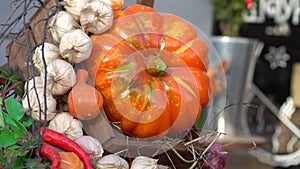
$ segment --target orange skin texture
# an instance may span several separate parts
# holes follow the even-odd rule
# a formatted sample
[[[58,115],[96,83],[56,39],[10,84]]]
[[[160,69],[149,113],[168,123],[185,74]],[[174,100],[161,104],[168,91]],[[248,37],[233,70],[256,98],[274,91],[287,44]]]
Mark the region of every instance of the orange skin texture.
[[[59,154],[61,158],[61,163],[59,167],[59,169],[84,169],[84,165],[83,164],[79,158],[75,153],[71,152],[59,152]]]
[[[124,0],[110,0],[112,7],[113,10],[115,11],[121,9],[124,4]]]
[[[193,126],[200,115],[201,110],[206,107],[210,100],[210,82],[207,73],[208,63],[208,49],[206,43],[197,37],[197,34],[193,26],[176,16],[171,14],[162,15],[151,8],[139,5],[128,6],[125,10],[119,12],[120,15],[116,18],[112,27],[106,34],[98,35],[92,35],[93,45],[92,54],[86,63],[90,69],[89,70],[95,84],[96,89],[102,93],[104,100],[104,109],[109,119],[114,122],[119,122],[120,126],[124,133],[130,136],[141,138],[160,138],[166,135],[171,135],[179,133]]]

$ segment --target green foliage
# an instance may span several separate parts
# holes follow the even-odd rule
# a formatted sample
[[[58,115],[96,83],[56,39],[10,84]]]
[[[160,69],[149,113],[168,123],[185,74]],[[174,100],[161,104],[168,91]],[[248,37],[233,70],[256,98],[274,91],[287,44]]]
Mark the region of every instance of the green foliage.
[[[41,145],[41,140],[39,140],[39,135],[33,135],[29,132],[28,131],[25,135],[25,137],[21,138],[18,143],[20,145],[20,149],[22,149],[24,151],[32,151],[37,148]]]
[[[34,135],[27,130],[32,125],[32,121],[30,117],[26,116],[22,104],[17,101],[14,97],[15,95],[22,97],[24,94],[24,81],[19,75],[15,73],[11,67],[7,66],[0,66],[0,91],[2,91],[2,97],[0,97],[0,161],[0,168],[11,169],[37,169],[46,168],[46,165],[41,163],[41,158],[36,157],[36,152],[37,148],[41,145],[42,141],[37,133]]]
[[[14,117],[14,119],[19,121],[19,120],[23,118],[25,114],[23,111],[23,108],[21,104],[13,98],[11,97],[6,100],[5,105],[6,110],[11,117]]]
[[[43,169],[47,168],[47,165],[42,163],[41,162],[39,159],[35,158],[33,159],[27,159],[25,165],[26,163],[26,169]]]
[[[12,97],[11,97],[6,100],[5,105],[6,112],[0,111],[1,117],[3,117],[2,125],[0,125],[0,146],[10,146],[16,143],[18,138],[22,138],[27,131],[26,126],[31,125],[31,120],[26,119],[26,121],[22,121],[25,114],[23,111],[23,108],[21,104],[16,100]],[[2,108],[2,98],[0,98],[0,105]]]
[[[21,82],[21,84],[14,89],[14,93],[19,96],[22,97],[24,93],[24,85],[25,83],[22,77],[17,74],[11,67],[7,66],[0,66],[0,77],[3,81],[4,78],[6,81],[6,83],[4,85],[0,86],[2,91],[4,91],[10,87],[11,86],[17,83],[17,82]]]
[[[245,0],[211,0],[214,10],[214,15],[215,19],[219,22],[219,28],[222,34],[228,36],[238,36],[239,34],[240,29],[242,22],[243,24],[242,16],[242,12],[247,10],[247,6],[245,2]],[[255,2],[255,0],[252,1]]]
[[[32,122],[30,118],[24,114],[22,105],[16,100],[12,96],[5,100],[5,111],[0,110],[0,146],[2,147],[0,153],[0,168],[2,167],[6,169],[29,168],[36,168],[41,166],[38,162],[33,163],[33,161],[28,161],[28,159],[32,159],[33,153],[41,144],[41,142],[38,135],[33,135],[29,132],[28,132],[26,127],[31,126]],[[2,99],[0,96],[0,107],[2,107]]]
[[[10,146],[16,143],[17,141],[17,140],[15,136],[13,132],[12,134],[12,132],[8,130],[3,130],[5,131],[1,131],[0,136],[0,145],[3,146]]]

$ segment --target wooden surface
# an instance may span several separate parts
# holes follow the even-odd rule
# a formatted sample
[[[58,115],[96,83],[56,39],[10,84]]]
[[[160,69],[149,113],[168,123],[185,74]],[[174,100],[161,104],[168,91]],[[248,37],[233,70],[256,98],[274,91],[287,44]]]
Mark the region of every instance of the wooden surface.
[[[48,18],[51,13],[55,10],[55,6],[57,6],[58,2],[58,0],[46,0],[41,8],[39,8],[35,14],[31,17],[30,22],[25,29],[27,30],[21,30],[17,37],[15,39],[11,44],[7,46],[7,54],[9,57],[8,63],[18,74],[23,75],[24,78],[26,78],[26,74],[28,58],[33,51],[33,48],[39,44],[43,41],[45,29],[44,29],[46,21],[45,19]],[[48,42],[52,42],[52,40],[51,36],[47,33],[46,32],[47,37],[46,41]],[[31,69],[29,69],[29,73],[31,76],[32,72]]]
[[[154,0],[137,0],[137,4],[140,4],[151,7],[154,7]]]

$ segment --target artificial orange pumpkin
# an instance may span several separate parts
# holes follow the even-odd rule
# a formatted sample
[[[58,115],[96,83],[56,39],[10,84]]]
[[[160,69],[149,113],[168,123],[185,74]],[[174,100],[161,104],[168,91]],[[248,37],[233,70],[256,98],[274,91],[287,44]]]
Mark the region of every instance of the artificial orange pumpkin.
[[[59,152],[60,158],[61,156],[61,160],[60,164],[59,169],[84,169],[84,166],[82,162],[78,156],[76,154],[72,152]]]
[[[89,85],[86,83],[88,79],[88,73],[89,72],[84,69],[79,69],[77,72],[76,84],[75,85],[70,92],[68,96],[68,102],[69,112],[72,116],[77,118],[81,120],[90,120],[94,118],[101,112],[103,104],[103,98],[100,92],[93,87]]]
[[[207,74],[208,58],[208,49],[206,43],[197,37],[197,34],[193,26],[173,14],[161,14],[152,9],[139,5],[134,5],[134,7],[130,6],[115,20],[111,29],[106,33],[99,35],[92,35],[93,49],[91,56],[87,62],[96,87],[103,94],[104,100],[104,109],[109,119],[115,122],[119,122],[120,126],[124,132],[131,136],[142,138],[159,137],[169,134],[176,134],[192,127],[199,116],[202,109],[208,104],[210,98],[209,85],[209,79]]]

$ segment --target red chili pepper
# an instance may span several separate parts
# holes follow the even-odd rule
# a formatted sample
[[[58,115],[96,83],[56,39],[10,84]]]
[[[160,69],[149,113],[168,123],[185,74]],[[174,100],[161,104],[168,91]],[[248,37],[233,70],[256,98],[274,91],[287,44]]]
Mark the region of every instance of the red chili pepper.
[[[0,78],[0,84],[6,84],[6,79],[2,78]]]
[[[45,157],[49,159],[52,163],[51,169],[58,169],[60,165],[61,159],[59,153],[52,147],[46,143],[45,143],[41,146],[40,150],[40,154]]]
[[[40,134],[42,135],[44,131],[43,140],[43,141],[47,143],[62,149],[67,151],[70,152],[74,152],[80,159],[83,163],[85,167],[85,169],[93,169],[92,164],[91,166],[91,161],[88,155],[82,148],[82,147],[75,142],[64,135],[60,133],[50,129],[41,127],[43,128],[40,128]]]

